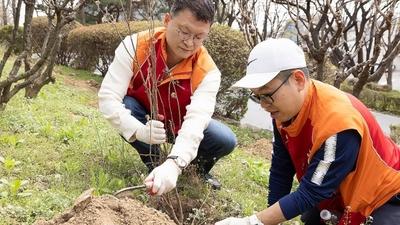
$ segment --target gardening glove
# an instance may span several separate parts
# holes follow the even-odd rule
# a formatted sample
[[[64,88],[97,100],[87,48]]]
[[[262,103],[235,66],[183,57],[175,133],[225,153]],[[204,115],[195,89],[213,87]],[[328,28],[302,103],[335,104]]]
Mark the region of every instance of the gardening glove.
[[[256,215],[252,215],[252,216],[241,218],[237,218],[231,217],[215,223],[215,225],[264,225],[257,217]]]
[[[154,169],[148,176],[144,181],[146,185],[147,189],[151,195],[161,195],[172,190],[176,185],[178,177],[181,173],[182,171],[181,170],[175,162],[171,159],[167,159],[164,163]]]
[[[156,120],[149,120],[146,124],[139,128],[136,133],[136,139],[147,144],[161,144],[166,142],[166,132],[164,128],[164,124],[160,121]]]

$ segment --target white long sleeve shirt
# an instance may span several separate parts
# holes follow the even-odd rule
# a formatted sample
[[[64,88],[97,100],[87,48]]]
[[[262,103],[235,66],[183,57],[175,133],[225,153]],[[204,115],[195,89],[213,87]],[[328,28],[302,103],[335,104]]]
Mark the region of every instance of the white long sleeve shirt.
[[[99,100],[99,108],[111,125],[118,130],[123,137],[130,142],[135,141],[135,135],[137,130],[144,125],[130,114],[132,112],[123,105],[123,98],[126,96],[129,84],[133,75],[132,71],[137,41],[137,33],[125,38],[118,47],[115,52],[115,56],[103,81],[98,94]],[[192,95],[190,104],[186,106],[186,113],[181,127],[176,138],[174,146],[172,148],[170,155],[175,155],[180,157],[188,163],[192,161],[197,155],[198,148],[200,143],[203,138],[203,133],[210,121],[215,108],[216,96],[220,85],[221,77],[220,71],[216,68],[206,74],[202,81]]]

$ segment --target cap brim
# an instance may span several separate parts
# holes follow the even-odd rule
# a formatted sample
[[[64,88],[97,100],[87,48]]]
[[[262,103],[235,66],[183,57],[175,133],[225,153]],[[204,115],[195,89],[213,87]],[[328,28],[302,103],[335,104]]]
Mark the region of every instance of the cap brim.
[[[234,84],[233,83],[232,87],[251,88],[258,88],[263,86],[272,80],[279,72],[278,70],[278,72],[264,73],[262,73],[248,74]]]

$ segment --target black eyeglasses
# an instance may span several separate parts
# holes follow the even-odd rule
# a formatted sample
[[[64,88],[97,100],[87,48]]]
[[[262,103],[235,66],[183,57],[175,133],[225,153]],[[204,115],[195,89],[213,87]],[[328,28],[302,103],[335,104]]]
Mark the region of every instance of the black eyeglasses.
[[[283,85],[284,84],[287,82],[290,77],[292,73],[290,71],[290,73],[285,79],[275,90],[270,93],[265,94],[261,94],[257,95],[252,92],[251,92],[250,96],[249,96],[251,100],[259,104],[261,103],[261,101],[265,103],[270,105],[271,104],[275,101],[274,100],[272,97]]]
[[[180,39],[183,41],[186,41],[191,39],[195,45],[200,45],[204,42],[207,37],[207,35],[204,35],[200,36],[189,33],[184,31],[179,27],[177,27],[176,30]]]

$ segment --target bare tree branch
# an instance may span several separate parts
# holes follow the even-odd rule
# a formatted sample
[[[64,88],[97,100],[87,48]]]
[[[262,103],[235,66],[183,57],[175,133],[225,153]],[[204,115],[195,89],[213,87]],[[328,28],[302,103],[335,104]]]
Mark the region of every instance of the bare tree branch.
[[[48,4],[45,9],[49,20],[49,31],[43,45],[43,50],[35,64],[31,66],[32,45],[31,42],[31,27],[33,12],[36,4],[36,0],[24,0],[25,4],[25,15],[23,39],[23,49],[22,54],[18,55],[7,78],[0,82],[0,107],[2,110],[10,99],[21,90],[25,88],[25,97],[35,97],[44,85],[55,80],[51,77],[54,66],[56,54],[59,48],[61,40],[61,31],[63,27],[74,19],[75,10],[78,10],[83,7],[84,1],[81,1],[76,4],[71,0],[57,1],[43,1]],[[0,64],[1,75],[5,64],[9,58],[15,45],[21,7],[22,0],[19,0],[15,9],[14,20],[14,28],[11,43],[4,56]],[[24,72],[20,73],[20,68],[23,61],[26,68]],[[55,23],[53,27],[53,22]]]

